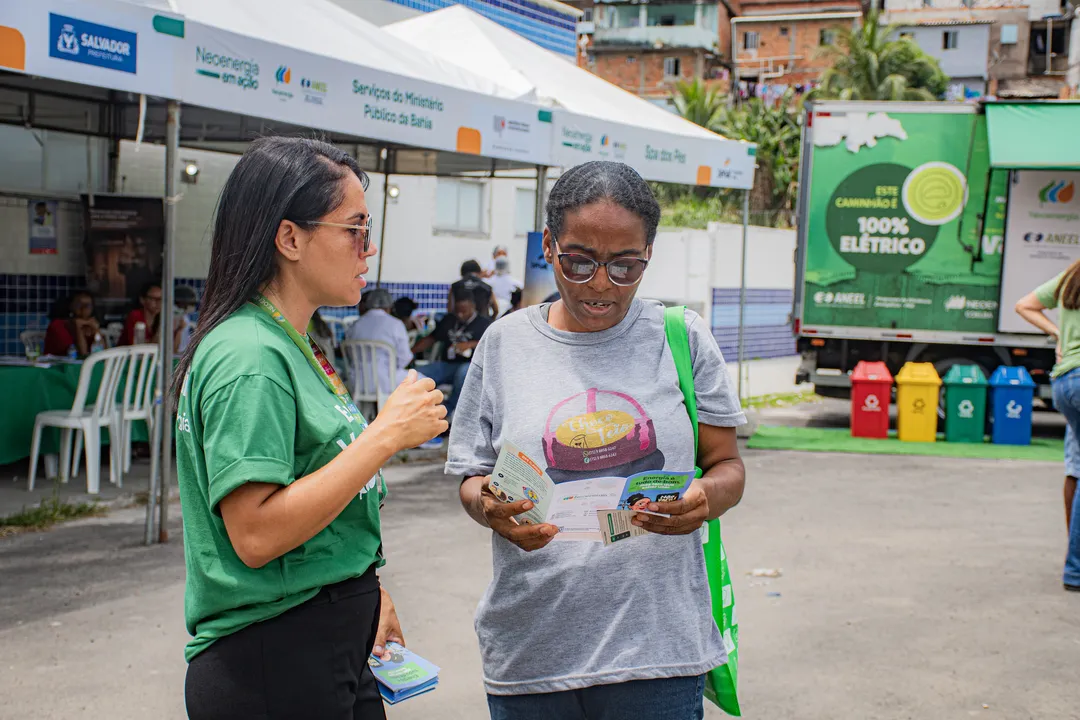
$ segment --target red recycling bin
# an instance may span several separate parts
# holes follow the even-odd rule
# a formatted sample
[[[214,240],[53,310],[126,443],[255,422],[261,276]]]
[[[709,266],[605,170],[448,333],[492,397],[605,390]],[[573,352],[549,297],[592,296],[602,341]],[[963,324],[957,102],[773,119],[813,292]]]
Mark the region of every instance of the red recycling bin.
[[[887,438],[889,427],[889,411],[893,378],[884,362],[860,361],[851,375],[852,391],[851,433],[853,437],[880,438]]]

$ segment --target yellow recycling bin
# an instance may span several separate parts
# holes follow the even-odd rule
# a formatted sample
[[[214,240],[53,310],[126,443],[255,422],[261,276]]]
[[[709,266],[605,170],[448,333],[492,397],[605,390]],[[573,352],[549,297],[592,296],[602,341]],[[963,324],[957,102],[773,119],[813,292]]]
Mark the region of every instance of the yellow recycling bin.
[[[937,433],[938,409],[938,399],[942,382],[933,364],[910,362],[903,366],[896,377],[897,391],[898,429],[899,440],[907,442],[935,442]]]

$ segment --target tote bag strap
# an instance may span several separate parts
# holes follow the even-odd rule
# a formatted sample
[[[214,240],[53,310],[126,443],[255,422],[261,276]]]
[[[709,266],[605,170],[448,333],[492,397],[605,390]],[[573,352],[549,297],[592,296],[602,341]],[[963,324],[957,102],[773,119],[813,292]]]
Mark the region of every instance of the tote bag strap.
[[[742,716],[737,694],[738,627],[735,622],[734,603],[726,554],[722,544],[719,519],[714,519],[707,522],[704,546],[706,567],[712,600],[712,615],[723,637],[728,656],[726,664],[707,672],[706,677],[705,697],[730,715]],[[692,359],[685,316],[685,306],[665,308],[665,334],[671,351],[688,415],[693,427],[695,455],[695,477],[701,478],[703,470],[696,466],[699,437],[698,418]]]

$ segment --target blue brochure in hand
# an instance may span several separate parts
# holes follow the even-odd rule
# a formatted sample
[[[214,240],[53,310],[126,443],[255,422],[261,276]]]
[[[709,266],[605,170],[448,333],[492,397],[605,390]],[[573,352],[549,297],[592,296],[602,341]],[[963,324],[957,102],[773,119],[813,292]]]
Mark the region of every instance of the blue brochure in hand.
[[[396,643],[388,643],[387,648],[391,653],[391,658],[386,661],[371,654],[368,662],[379,685],[380,692],[386,702],[393,704],[435,689],[438,683],[439,668],[428,661]]]

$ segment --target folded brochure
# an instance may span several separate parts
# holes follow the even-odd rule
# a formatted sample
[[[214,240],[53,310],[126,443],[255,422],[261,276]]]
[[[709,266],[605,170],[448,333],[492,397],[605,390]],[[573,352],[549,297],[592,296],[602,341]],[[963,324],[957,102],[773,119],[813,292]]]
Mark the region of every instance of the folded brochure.
[[[512,443],[505,441],[502,447],[489,483],[492,492],[504,502],[515,502],[527,499],[533,502],[534,508],[515,517],[522,524],[550,523],[560,528],[556,540],[580,540],[603,541],[605,545],[648,533],[630,522],[636,513],[646,513],[649,502],[662,502],[678,500],[683,496],[693,479],[694,472],[648,471],[626,477],[605,476],[555,483],[540,466]]]
[[[393,704],[433,690],[438,683],[439,668],[428,661],[396,643],[387,643],[387,649],[392,655],[388,661],[377,657],[373,653],[369,658],[368,663],[377,681],[381,695],[387,703]]]

